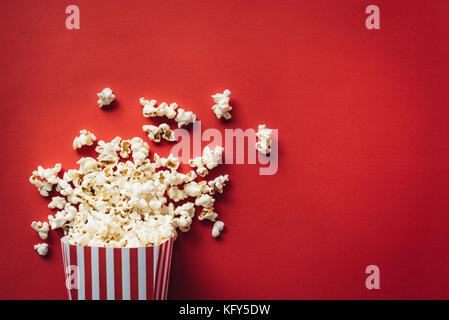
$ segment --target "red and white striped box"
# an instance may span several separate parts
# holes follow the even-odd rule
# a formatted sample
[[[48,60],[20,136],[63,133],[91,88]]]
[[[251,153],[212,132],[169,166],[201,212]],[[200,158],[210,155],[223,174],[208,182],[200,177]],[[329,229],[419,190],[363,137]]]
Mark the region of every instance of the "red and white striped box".
[[[167,296],[170,272],[173,239],[168,240],[161,244],[151,247],[124,248],[94,247],[70,245],[67,235],[61,239],[62,252],[68,297],[71,300],[166,300]]]

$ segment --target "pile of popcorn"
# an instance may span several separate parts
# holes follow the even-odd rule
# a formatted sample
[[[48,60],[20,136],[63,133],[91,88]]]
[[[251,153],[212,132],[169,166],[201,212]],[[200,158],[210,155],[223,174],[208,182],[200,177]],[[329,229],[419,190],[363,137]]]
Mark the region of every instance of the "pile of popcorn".
[[[61,173],[61,163],[46,169],[39,165],[29,179],[43,197],[47,197],[54,191],[60,194],[52,197],[48,207],[57,212],[48,216],[48,222],[33,221],[31,226],[43,241],[47,239],[49,230],[62,228],[72,245],[108,247],[141,247],[157,245],[171,238],[177,238],[177,229],[183,232],[188,232],[198,209],[198,220],[209,220],[213,222],[212,237],[218,237],[224,226],[214,209],[215,195],[222,192],[229,179],[229,174],[221,175],[208,181],[203,179],[209,172],[220,164],[224,148],[217,146],[213,148],[205,147],[201,156],[191,159],[189,163],[191,170],[186,173],[180,172],[180,162],[171,153],[167,158],[161,157],[155,152],[151,158],[149,145],[140,138],[124,139],[117,137],[110,142],[98,141],[95,150],[98,154],[97,158],[83,157],[77,162],[79,169],[71,169]],[[195,122],[197,117],[190,111],[186,111],[173,104],[160,103],[156,108],[156,101],[140,99],[145,117],[164,116],[177,122],[179,127]],[[159,126],[144,126],[143,129],[154,142],[160,142],[161,138],[170,141],[176,141],[175,133],[164,123]],[[72,148],[77,149],[86,146],[92,146],[97,139],[94,134],[86,130],[81,130],[79,136],[74,139]],[[99,96],[98,104],[102,107],[113,101],[115,97],[110,89],[106,88]],[[48,253],[48,243],[39,243],[33,247],[41,256]],[[263,151],[267,151],[267,142],[263,141]],[[258,138],[267,139],[266,131]]]

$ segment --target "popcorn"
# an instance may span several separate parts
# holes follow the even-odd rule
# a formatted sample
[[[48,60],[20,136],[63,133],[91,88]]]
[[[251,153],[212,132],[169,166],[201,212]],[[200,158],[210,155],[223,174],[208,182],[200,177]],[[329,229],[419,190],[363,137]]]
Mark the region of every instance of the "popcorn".
[[[99,106],[100,107],[104,107],[102,106],[109,105],[115,98],[115,96],[110,88],[105,88],[100,93],[96,93],[99,98],[99,100],[97,102]]]
[[[185,110],[180,108],[179,110],[178,108],[178,113],[175,119],[175,120],[178,124],[178,128],[180,128],[183,126],[187,126],[187,125],[196,121],[196,115],[191,111],[185,111]]]
[[[51,202],[48,205],[49,208],[54,209],[54,208],[63,209],[67,202],[65,198],[57,196],[55,197],[53,197]]]
[[[215,200],[213,197],[208,194],[204,194],[196,198],[195,203],[196,206],[201,206],[207,209],[209,209],[213,207]]]
[[[177,170],[179,167],[180,163],[178,159],[171,154],[170,154],[168,158],[162,158],[156,153],[155,152],[154,159],[157,168],[164,167],[170,168],[172,170]]]
[[[214,212],[214,209],[212,208],[203,208],[198,218],[201,221],[207,219],[212,221],[215,222],[215,221],[218,216],[218,214]]]
[[[190,230],[190,227],[192,222],[192,218],[193,218],[195,214],[194,203],[190,202],[188,202],[177,208],[174,212],[175,217],[172,222],[173,226],[178,227],[182,232],[186,232]]]
[[[224,227],[224,223],[221,221],[216,221],[213,226],[212,232],[212,236],[215,238],[219,236]]]
[[[155,106],[157,102],[156,100],[145,100],[144,98],[140,98],[139,100],[141,104],[144,108],[143,109],[143,115],[148,118],[150,117],[154,117],[158,116],[161,117],[165,116],[169,119],[173,119],[176,115],[176,110],[178,106],[176,103],[171,103],[169,106],[166,102],[160,103],[158,107],[155,107]]]
[[[47,222],[43,222],[37,221],[39,222],[33,221],[31,225],[32,228],[37,232],[38,232],[40,238],[44,240],[46,240],[48,237],[49,225]]]
[[[171,238],[176,239],[178,230],[186,233],[190,229],[197,206],[202,209],[197,219],[216,221],[218,214],[214,212],[215,199],[211,196],[216,192],[222,193],[226,183],[229,179],[229,175],[222,175],[210,181],[195,181],[199,176],[203,177],[220,163],[224,148],[218,146],[212,149],[208,147],[204,148],[202,156],[193,159],[188,162],[194,170],[186,173],[178,172],[180,161],[170,153],[168,157],[161,157],[156,153],[149,159],[150,149],[149,144],[138,137],[130,139],[115,138],[108,143],[100,139],[95,149],[97,157],[82,157],[77,162],[80,168],[66,170],[60,179],[61,164],[56,164],[54,168],[45,169],[39,165],[30,178],[30,182],[35,185],[43,196],[48,196],[54,186],[59,195],[52,198],[47,207],[59,210],[48,216],[48,222],[33,221],[31,226],[42,239],[47,239],[49,230],[61,228],[72,245],[112,247],[143,247],[159,244]],[[169,105],[162,103],[156,107],[156,100],[139,99],[144,108],[144,115],[148,117],[163,116],[176,121],[179,128],[197,120],[193,112],[182,110],[174,103]],[[162,139],[173,141],[177,140],[174,133],[166,123],[157,126],[147,125],[142,127],[152,141],[158,142]],[[93,144],[96,139],[95,135],[86,130],[80,130],[80,136],[75,138],[73,144],[74,149]],[[111,97],[115,97],[110,89],[106,88],[99,96],[102,103]],[[44,255],[48,252],[48,245],[43,243],[34,246],[39,254]]]
[[[188,183],[194,180],[197,176],[195,172],[193,171],[188,172],[190,173],[185,174],[174,171],[169,171],[171,172],[165,171],[161,171],[163,181],[164,185],[169,186],[176,186],[180,185],[184,183]]]
[[[231,117],[230,111],[233,109],[231,108],[233,107],[229,106],[229,102],[230,98],[229,97],[231,93],[230,90],[226,89],[222,94],[220,93],[215,93],[217,94],[211,96],[216,104],[211,107],[218,119],[222,118],[222,117],[227,120],[231,119],[232,115]]]
[[[265,124],[263,124],[258,126],[258,133],[257,131],[256,135],[258,138],[258,142],[256,142],[256,146],[255,146],[258,151],[266,155],[270,153],[271,151],[270,147],[271,143],[271,138],[270,138],[272,131],[272,129],[268,129]]]
[[[132,151],[130,147],[131,147],[131,141],[125,139],[121,141],[120,146],[120,151],[119,153],[122,158],[128,158],[131,152]]]
[[[213,180],[209,181],[208,184],[212,189],[211,193],[214,194],[216,190],[217,191],[220,193],[222,193],[224,187],[229,180],[229,175],[228,174],[224,175],[219,176]]]
[[[158,109],[158,108],[154,106],[157,104],[157,101],[153,99],[154,100],[147,100],[143,98],[140,98],[139,100],[141,104],[144,108],[143,109],[143,113],[144,117],[154,117],[157,115]]]
[[[115,137],[111,142],[107,143],[106,143],[102,140],[98,142],[98,145],[95,150],[99,154],[98,158],[99,162],[102,162],[107,164],[116,163],[119,159],[117,152],[122,150],[120,145],[121,141],[121,137]]]
[[[170,187],[167,193],[170,198],[171,199],[176,202],[181,201],[179,200],[183,200],[188,197],[187,196],[183,191],[176,186]]]
[[[188,216],[184,215],[181,216],[176,218],[175,218],[173,222],[173,225],[179,228],[182,232],[186,232],[190,230],[190,227],[192,222],[192,218]]]
[[[218,165],[221,160],[222,154],[225,148],[218,146],[211,150],[207,145],[203,151],[202,157],[198,157],[189,160],[189,163],[192,168],[197,168],[197,174],[202,177],[208,174],[208,169],[213,169]]]
[[[203,194],[212,192],[212,188],[211,187],[207,185],[206,181],[202,181],[198,183],[198,182],[193,181],[186,184],[185,185],[183,191],[190,197],[198,197],[202,195]]]
[[[48,244],[46,243],[40,243],[36,245],[34,245],[34,249],[36,250],[39,255],[44,256],[48,253]]]
[[[132,157],[134,161],[134,163],[138,165],[142,164],[147,157],[148,157],[150,150],[149,145],[140,138],[136,137],[132,139],[130,143],[131,143],[130,148],[132,152]]]
[[[67,216],[67,212],[64,210],[60,211],[58,211],[55,216],[51,215],[48,216],[48,218],[50,225],[51,229],[54,230],[59,228],[63,228],[66,223],[70,221]]]
[[[153,125],[143,125],[142,129],[148,134],[148,138],[153,141],[156,142],[160,142],[162,138],[168,141],[176,141],[177,139],[175,136],[175,134],[166,123],[161,123],[158,127]]]
[[[52,190],[52,186],[59,182],[58,172],[59,173],[61,169],[61,164],[56,164],[54,168],[45,169],[41,166],[38,166],[38,170],[33,171],[32,175],[29,180],[31,184],[35,185],[39,191],[42,196],[48,196],[50,191]]]
[[[88,173],[93,172],[99,170],[100,166],[100,164],[95,159],[88,157],[84,157],[77,161],[77,165],[78,163],[80,165],[80,169],[78,171],[79,174],[84,175]]]
[[[80,131],[80,136],[76,137],[75,138],[73,142],[73,149],[77,149],[80,148],[85,145],[90,146],[92,145],[95,140],[96,142],[96,136],[90,132],[84,129]]]
[[[194,217],[195,213],[194,203],[192,202],[186,202],[181,206],[176,208],[175,213],[176,214],[183,215],[189,215],[190,217]]]

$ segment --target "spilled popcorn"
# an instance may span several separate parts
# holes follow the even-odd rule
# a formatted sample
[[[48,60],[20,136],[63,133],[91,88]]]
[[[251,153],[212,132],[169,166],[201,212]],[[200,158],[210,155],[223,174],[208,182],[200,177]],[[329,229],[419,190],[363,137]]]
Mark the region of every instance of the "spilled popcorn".
[[[86,146],[90,146],[93,145],[93,142],[96,141],[96,136],[90,132],[86,130],[81,130],[80,132],[80,136],[76,137],[75,138],[73,142],[73,149],[78,149],[86,145]]]
[[[168,124],[164,123],[163,123],[158,126],[150,125],[143,125],[142,127],[143,131],[147,133],[149,139],[155,142],[160,142],[162,138],[163,139],[169,141],[175,141],[177,140],[175,134],[170,128]]]
[[[143,116],[148,118],[153,117],[166,117],[169,119],[174,119],[177,123],[179,128],[180,128],[196,121],[196,115],[191,111],[186,111],[180,107],[178,110],[178,105],[175,103],[171,103],[169,106],[167,103],[163,102],[156,106],[157,102],[156,100],[147,100],[143,98],[138,99],[143,107]]]
[[[36,245],[34,245],[34,249],[36,250],[39,255],[44,256],[48,253],[48,244],[46,243],[40,243]]]
[[[232,115],[231,117],[230,110],[231,112],[232,108],[229,104],[231,91],[227,89],[222,93],[215,93],[217,94],[210,96],[214,99],[215,105],[211,107],[215,114],[218,119],[222,118],[222,117],[227,120],[231,119]]]
[[[216,221],[213,226],[212,232],[212,236],[215,238],[219,236],[224,227],[224,223],[221,221]]]
[[[112,89],[108,88],[104,88],[100,93],[97,93],[97,95],[99,99],[97,102],[100,108],[101,107],[108,105],[113,101],[115,100],[115,96],[113,93]]]
[[[31,225],[31,226],[38,234],[41,239],[46,240],[48,237],[49,228],[49,224],[46,222],[43,223],[39,221],[38,222],[34,221],[33,221]]]
[[[165,158],[155,153],[150,158],[150,146],[140,138],[124,139],[116,137],[108,142],[99,139],[95,147],[97,158],[83,157],[78,160],[79,168],[61,172],[61,164],[57,164],[52,168],[45,169],[40,165],[30,178],[30,182],[35,185],[42,196],[52,195],[48,207],[56,212],[48,216],[48,222],[33,221],[31,226],[43,240],[47,239],[49,230],[60,229],[69,237],[69,242],[74,245],[108,247],[139,247],[152,246],[177,237],[177,228],[183,232],[188,232],[198,209],[200,213],[197,219],[215,222],[212,234],[216,238],[223,228],[224,224],[216,220],[218,216],[214,209],[215,200],[214,195],[222,192],[229,179],[229,175],[221,175],[209,181],[200,180],[221,163],[224,148],[217,146],[213,149],[205,147],[201,156],[190,160],[189,164],[194,169],[184,174],[179,171],[180,161],[171,154]],[[144,107],[144,117],[163,116],[176,121],[180,127],[196,121],[196,117],[192,112],[177,108],[176,104],[169,105],[162,103],[156,107],[156,101],[141,98],[140,102]],[[164,123],[158,126],[144,125],[143,129],[151,140],[158,143],[161,139],[176,141],[175,133]],[[80,135],[73,140],[73,149],[94,145],[97,139],[94,134],[86,130],[81,130]],[[39,243],[33,247],[40,256],[48,253],[48,243]],[[102,104],[113,100],[105,89],[99,96]]]
[[[217,215],[213,210],[215,200],[213,196],[216,191],[222,192],[224,186],[229,179],[228,175],[220,176],[210,181],[195,181],[197,175],[194,170],[187,173],[178,172],[179,160],[171,154],[166,159],[155,153],[152,161],[147,157],[150,150],[149,146],[139,138],[130,139],[127,144],[119,136],[109,142],[100,141],[96,149],[98,153],[97,159],[83,156],[78,162],[79,168],[66,171],[61,178],[54,174],[60,167],[39,170],[50,174],[33,175],[30,179],[34,184],[48,186],[48,192],[54,188],[61,195],[52,197],[48,207],[57,210],[56,214],[48,216],[49,223],[33,222],[32,228],[37,231],[42,239],[46,239],[49,225],[53,229],[62,228],[72,244],[86,246],[132,247],[149,246],[161,243],[170,238],[177,238],[177,227],[182,231],[188,231],[195,215],[195,206],[201,208],[200,221],[206,218],[215,221]],[[210,169],[216,166],[221,156],[221,152],[216,154],[207,151],[206,147],[203,153],[213,155],[202,163]],[[193,201],[184,201],[190,197]]]
[[[256,134],[258,141],[256,142],[256,146],[255,146],[258,151],[266,155],[268,155],[271,151],[271,137],[272,129],[268,129],[265,124],[263,124],[258,126],[258,131]]]
[[[203,155],[199,157],[189,160],[189,163],[192,168],[197,168],[196,172],[199,176],[204,177],[209,173],[208,169],[212,169],[218,166],[218,165],[221,160],[224,149],[223,147],[217,146],[211,150],[207,145],[203,151]]]

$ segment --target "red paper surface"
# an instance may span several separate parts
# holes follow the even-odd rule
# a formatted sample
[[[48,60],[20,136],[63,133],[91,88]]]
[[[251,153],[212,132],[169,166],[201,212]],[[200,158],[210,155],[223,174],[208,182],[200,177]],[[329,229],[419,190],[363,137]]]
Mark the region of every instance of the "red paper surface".
[[[64,169],[74,168],[81,153],[73,150],[71,144],[81,128],[91,130],[101,139],[146,137],[140,127],[152,121],[143,117],[137,98],[144,97],[173,102],[196,113],[205,128],[256,128],[261,122],[279,130],[279,171],[273,176],[259,176],[259,165],[225,165],[212,174],[229,173],[232,181],[223,195],[218,196],[216,208],[227,227],[218,242],[211,237],[211,224],[195,221],[190,233],[182,234],[174,247],[169,299],[380,299],[449,298],[449,230],[449,142],[448,138],[449,100],[448,80],[449,62],[449,1],[153,1],[2,1],[0,8],[0,89],[2,148],[1,167],[0,298],[66,299],[58,232],[49,235],[50,254],[43,259],[32,248],[40,239],[30,227],[31,220],[44,220],[51,211],[28,178],[38,164],[48,167],[60,162]],[[232,91],[233,119],[229,122],[217,120],[210,108],[213,104],[210,95],[227,88]],[[114,108],[102,112],[96,104],[96,93],[105,87],[113,88],[118,98]],[[381,30],[365,29],[365,9],[370,3],[380,6]],[[81,16],[80,30],[65,29],[65,7],[77,3]],[[365,267],[372,264],[380,266],[380,290],[365,289]],[[167,157],[170,144],[152,145],[152,150]]]

